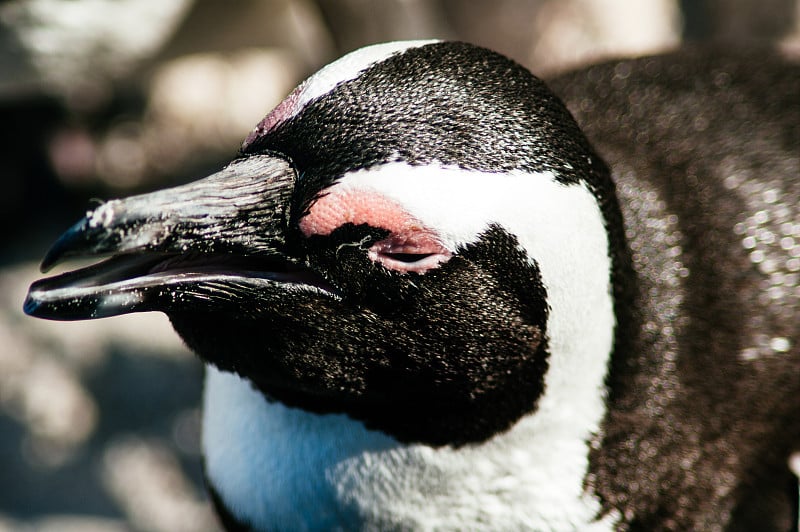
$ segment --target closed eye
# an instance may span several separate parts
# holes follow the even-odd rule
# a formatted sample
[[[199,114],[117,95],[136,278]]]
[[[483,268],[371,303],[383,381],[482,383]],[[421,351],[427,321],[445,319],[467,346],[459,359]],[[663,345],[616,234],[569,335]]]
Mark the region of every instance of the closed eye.
[[[380,264],[388,269],[400,272],[413,272],[422,274],[449,260],[451,252],[429,234],[423,232],[411,234],[392,234],[387,238],[372,245],[367,253],[371,260]]]
[[[388,259],[394,260],[400,262],[409,263],[409,264],[418,262],[434,255],[433,253],[384,253],[384,256]]]
[[[321,235],[329,235],[338,228],[347,224],[364,225],[390,232],[388,237],[372,245],[368,251],[368,258],[390,270],[401,272],[425,273],[451,258],[451,251],[442,244],[438,234],[408,212],[397,202],[370,189],[344,188],[334,185],[314,201],[308,212],[299,222],[299,227],[304,236]]]

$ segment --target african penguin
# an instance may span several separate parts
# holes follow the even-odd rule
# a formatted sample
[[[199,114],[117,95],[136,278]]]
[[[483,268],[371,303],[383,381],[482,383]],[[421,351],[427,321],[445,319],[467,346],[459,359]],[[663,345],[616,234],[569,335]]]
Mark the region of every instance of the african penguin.
[[[163,311],[190,348],[207,363],[203,440],[208,483],[223,520],[231,529],[788,530],[797,525],[797,482],[787,466],[800,441],[800,68],[776,53],[691,49],[664,56],[608,63],[560,77],[547,86],[519,65],[496,53],[464,43],[415,41],[369,46],[345,56],[306,80],[255,127],[234,162],[218,173],[185,186],[103,203],[65,233],[43,259],[43,270],[69,257],[113,254],[103,263],[33,283],[25,304],[26,313],[51,320],[89,319],[140,311]]]

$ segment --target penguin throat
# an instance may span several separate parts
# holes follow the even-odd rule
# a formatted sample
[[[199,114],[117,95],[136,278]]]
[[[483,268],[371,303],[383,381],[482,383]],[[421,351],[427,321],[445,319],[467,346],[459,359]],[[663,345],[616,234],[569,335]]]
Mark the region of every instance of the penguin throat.
[[[600,502],[583,490],[581,441],[564,428],[568,420],[555,427],[540,423],[535,414],[526,416],[510,430],[482,443],[466,446],[433,448],[423,444],[403,444],[379,431],[373,431],[344,415],[318,415],[267,400],[244,379],[208,368],[203,423],[203,441],[208,479],[222,503],[238,520],[260,530],[285,529],[470,529],[477,523],[492,523],[493,528],[504,530],[611,530],[613,517],[599,520]]]

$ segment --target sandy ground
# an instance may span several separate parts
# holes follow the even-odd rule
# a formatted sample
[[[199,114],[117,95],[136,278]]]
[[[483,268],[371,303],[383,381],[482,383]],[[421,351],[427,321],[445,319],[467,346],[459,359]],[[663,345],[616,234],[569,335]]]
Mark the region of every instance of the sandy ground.
[[[40,275],[35,263],[22,263],[0,268],[0,532],[23,530],[50,531],[209,531],[220,530],[203,490],[199,437],[203,370],[171,329],[162,314],[142,314],[88,322],[60,323],[26,317],[20,310],[28,285]]]

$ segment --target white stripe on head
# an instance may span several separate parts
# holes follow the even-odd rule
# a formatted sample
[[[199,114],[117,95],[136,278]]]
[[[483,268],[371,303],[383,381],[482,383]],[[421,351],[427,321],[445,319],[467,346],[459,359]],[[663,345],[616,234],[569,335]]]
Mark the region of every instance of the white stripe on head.
[[[325,66],[300,85],[302,97],[298,100],[301,107],[310,101],[330,92],[337,84],[354,79],[371,66],[381,62],[396,54],[411,49],[438,42],[437,40],[411,40],[384,43],[367,46],[354,51]]]
[[[236,376],[210,371],[207,390],[204,431],[208,473],[229,504],[252,508],[251,518],[261,526],[327,528],[338,518],[342,527],[364,525],[368,528],[471,529],[481,524],[499,529],[610,530],[619,516],[614,512],[599,522],[600,500],[584,491],[590,441],[604,414],[604,380],[613,340],[614,319],[611,294],[608,240],[599,206],[590,191],[582,185],[560,185],[551,174],[496,174],[394,163],[347,174],[334,185],[382,194],[437,231],[452,251],[473,242],[493,223],[517,237],[522,248],[538,265],[548,296],[549,367],[537,411],[522,418],[511,429],[484,442],[458,448],[403,445],[345,416],[320,416],[267,401]]]
[[[303,82],[282,102],[261,121],[246,138],[243,144],[244,149],[254,140],[277,125],[295,116],[311,101],[322,96],[335,88],[338,84],[354,79],[371,66],[383,61],[396,54],[406,50],[437,42],[437,40],[413,40],[391,42],[367,46],[354,51],[325,66]]]

